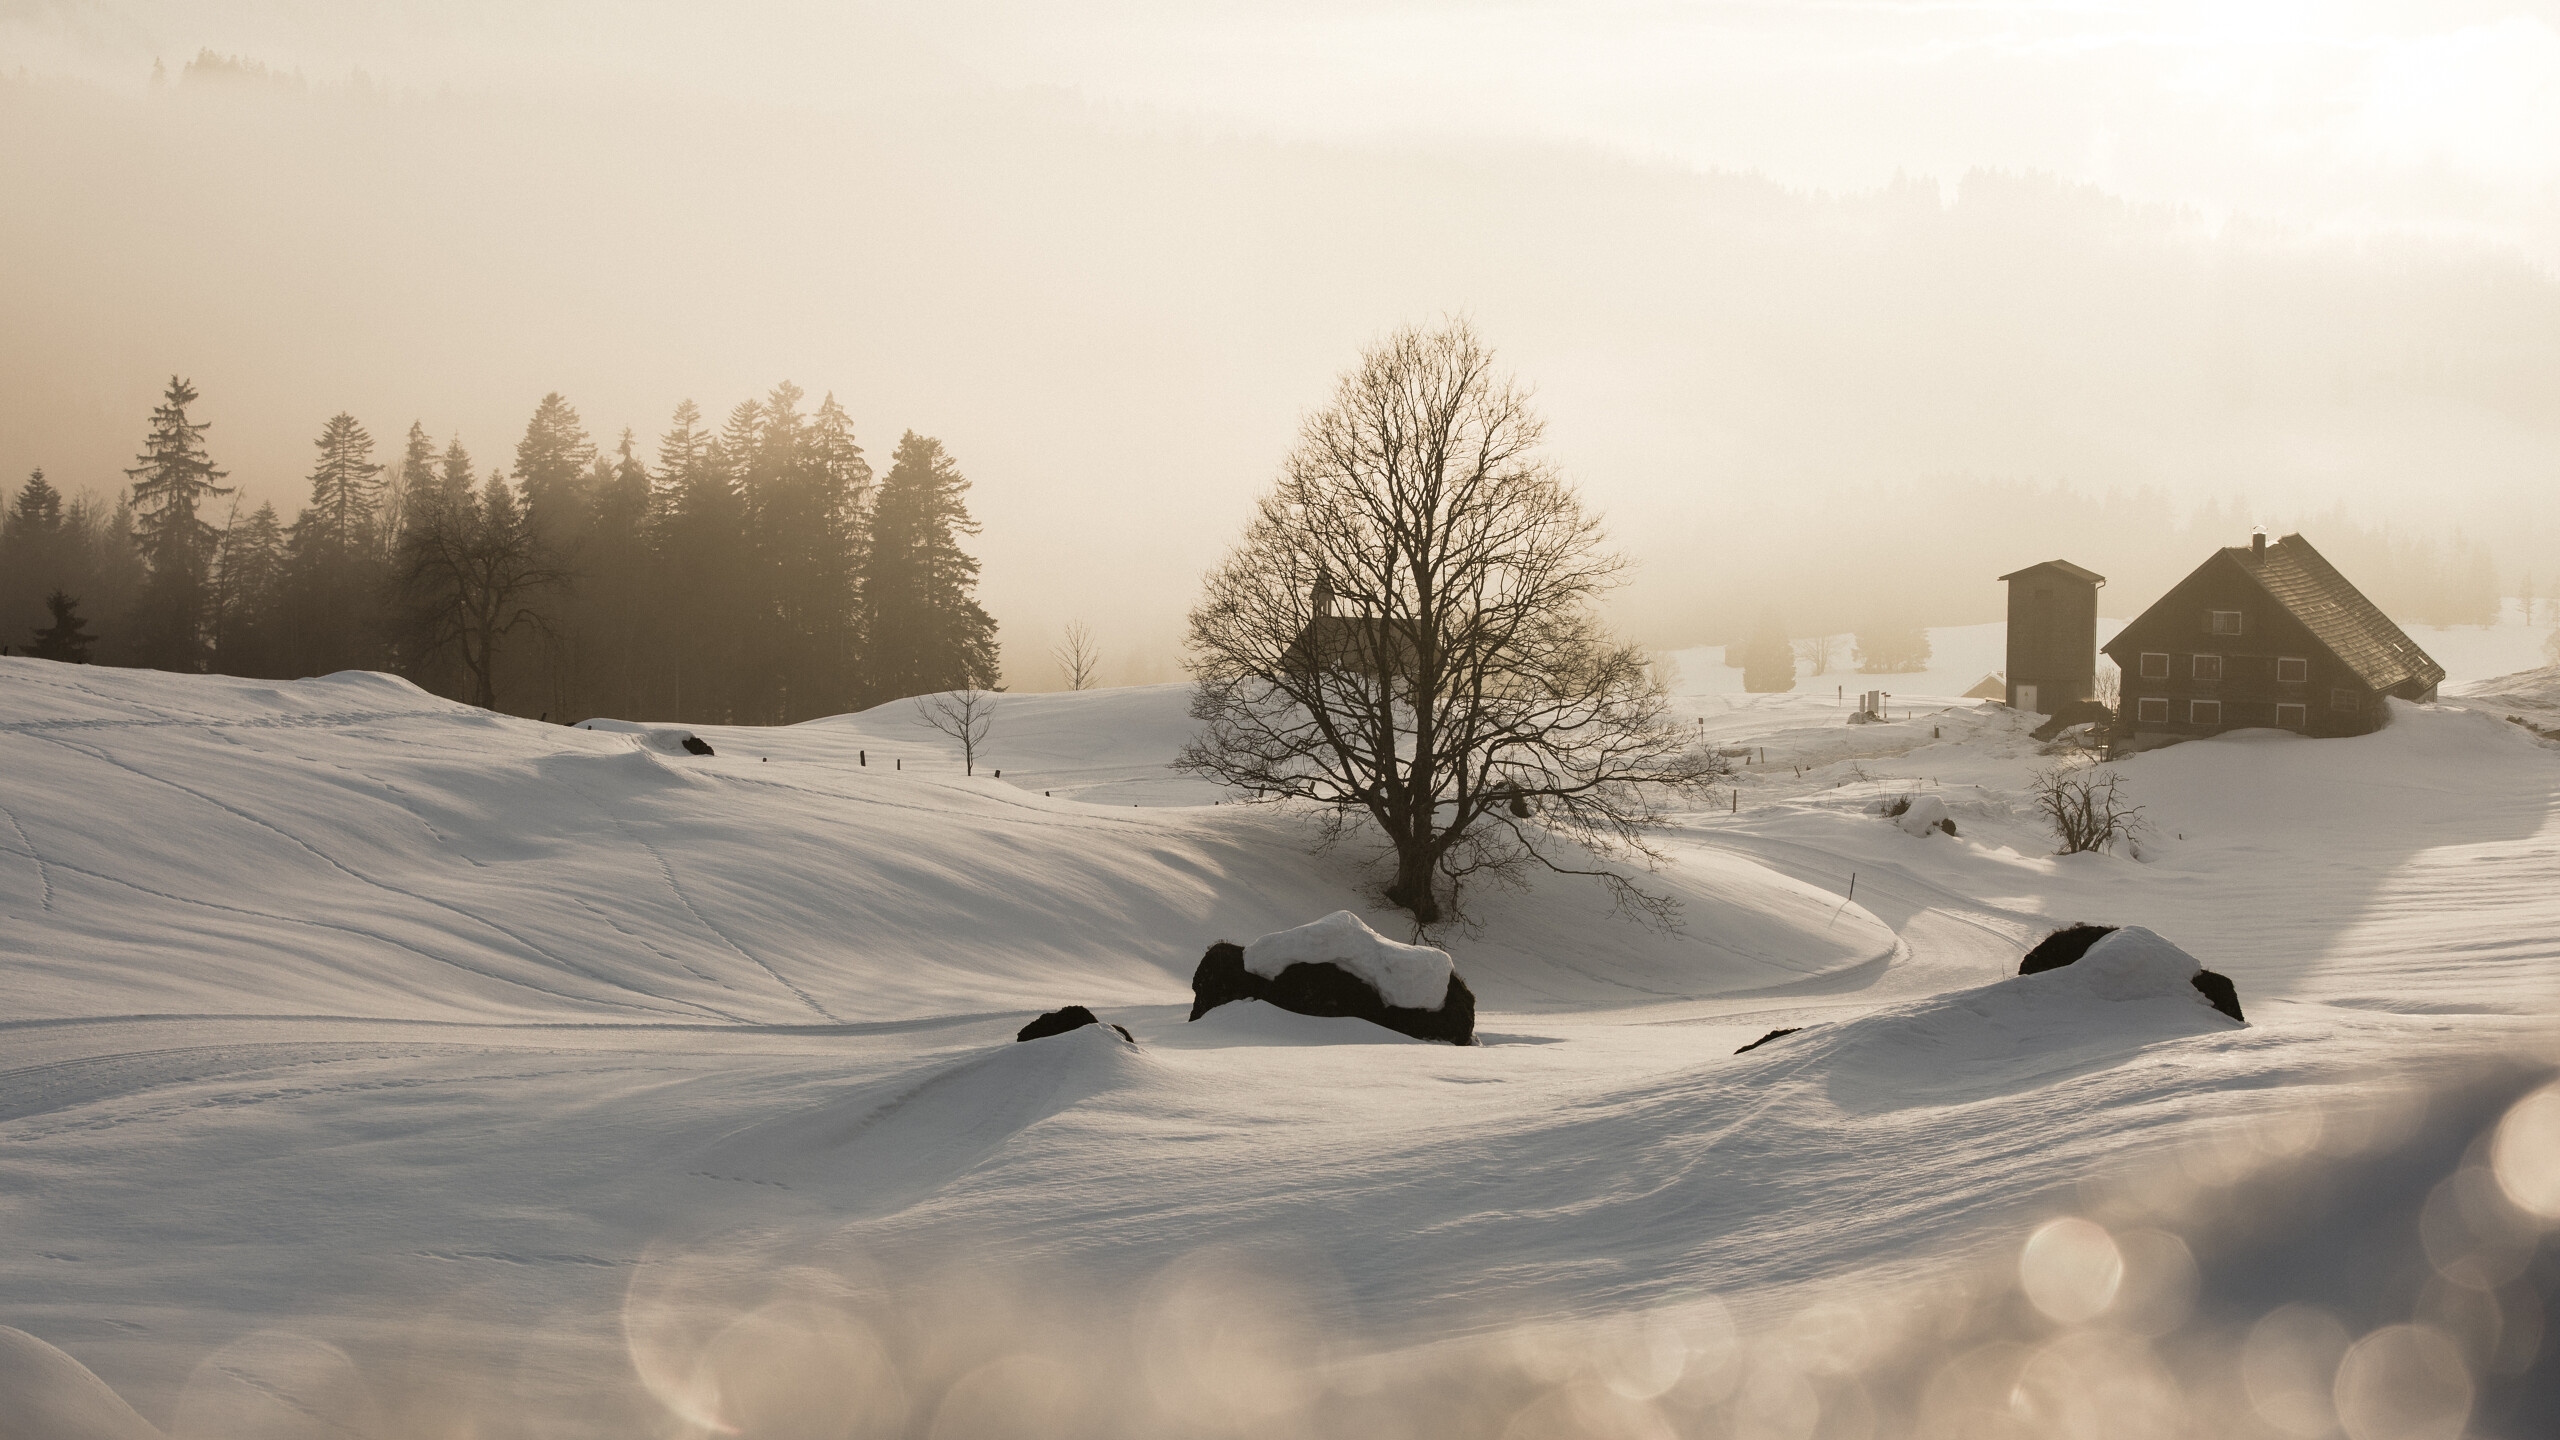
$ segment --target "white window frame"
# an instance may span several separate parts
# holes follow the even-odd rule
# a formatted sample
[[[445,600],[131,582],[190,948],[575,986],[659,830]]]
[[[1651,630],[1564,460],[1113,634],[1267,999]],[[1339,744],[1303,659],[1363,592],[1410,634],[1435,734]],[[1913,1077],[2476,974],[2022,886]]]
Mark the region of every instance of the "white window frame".
[[[2238,636],[2243,634],[2243,612],[2235,610],[2208,610],[2207,615],[2207,633],[2218,636]],[[2223,623],[2227,616],[2229,622],[2227,629]]]
[[[2341,688],[2332,688],[2330,706],[2333,712],[2341,713],[2360,714],[2362,707],[2361,697],[2352,690]]]
[[[2136,723],[2170,723],[2170,703],[2167,697],[2157,696],[2143,696],[2136,699]],[[2157,706],[2157,713],[2152,713],[2151,707]]]
[[[2222,701],[2215,699],[2195,699],[2190,701],[2189,724],[2219,726],[2222,722]],[[2207,706],[2211,708],[2211,718],[2206,718],[2204,712]]]
[[[2275,677],[2278,683],[2291,684],[2308,683],[2308,659],[2303,657],[2278,656],[2275,662]],[[2289,666],[2297,667],[2297,673],[2288,676],[2285,669]]]
[[[2196,681],[2219,682],[2225,677],[2225,657],[2218,654],[2200,654],[2191,655],[2190,679]],[[2212,672],[2209,676],[2204,672],[2207,661],[2211,662]]]
[[[2141,652],[2138,661],[2138,678],[2148,680],[2165,680],[2169,678],[2171,655],[2163,652]],[[2156,672],[2152,666],[2157,661]]]
[[[2300,729],[2307,728],[2307,703],[2280,702],[2275,706],[2276,716],[2276,725],[2280,728],[2289,728]],[[2292,712],[2292,717],[2288,720],[2286,712]]]

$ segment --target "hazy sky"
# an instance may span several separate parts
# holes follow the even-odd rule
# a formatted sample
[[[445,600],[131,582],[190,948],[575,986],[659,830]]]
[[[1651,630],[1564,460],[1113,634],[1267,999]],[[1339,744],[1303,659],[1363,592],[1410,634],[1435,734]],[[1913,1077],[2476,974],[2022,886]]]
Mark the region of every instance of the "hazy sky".
[[[74,488],[119,484],[153,393],[173,368],[197,380],[218,454],[257,497],[294,502],[319,422],[345,407],[391,444],[414,417],[487,457],[505,454],[541,392],[563,390],[602,437],[630,424],[646,444],[683,397],[715,413],[783,378],[842,397],[879,457],[908,426],[941,436],[976,483],[988,596],[1020,681],[1064,615],[1088,614],[1110,650],[1164,653],[1182,610],[1309,407],[1364,341],[1398,322],[1465,310],[1543,396],[1557,452],[1646,566],[1619,613],[1648,639],[1686,641],[1741,589],[1878,560],[1875,513],[1924,507],[1932,480],[1974,476],[2243,499],[2276,524],[2342,498],[2376,518],[2491,533],[2510,566],[2560,558],[2560,4],[1254,4],[935,5],[0,3],[0,432],[0,475],[41,465]],[[300,76],[302,90],[148,84],[208,46]],[[2054,543],[2104,569],[2104,535]]]

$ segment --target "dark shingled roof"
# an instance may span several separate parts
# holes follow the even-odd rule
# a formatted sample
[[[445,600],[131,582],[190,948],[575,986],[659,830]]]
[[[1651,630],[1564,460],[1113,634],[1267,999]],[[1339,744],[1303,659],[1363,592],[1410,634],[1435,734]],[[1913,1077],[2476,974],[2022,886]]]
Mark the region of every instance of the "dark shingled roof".
[[[2287,535],[2258,552],[2247,546],[2224,548],[2221,553],[2258,581],[2261,586],[2374,691],[2387,691],[2413,680],[2430,687],[2445,679],[2445,671],[2298,533]]]

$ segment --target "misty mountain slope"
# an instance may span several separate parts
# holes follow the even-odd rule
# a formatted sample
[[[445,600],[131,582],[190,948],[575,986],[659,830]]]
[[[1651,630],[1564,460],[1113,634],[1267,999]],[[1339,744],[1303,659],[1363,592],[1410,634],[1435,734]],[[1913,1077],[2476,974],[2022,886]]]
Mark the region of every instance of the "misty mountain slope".
[[[1082,804],[941,764],[860,763],[877,737],[919,758],[934,754],[895,708],[778,730],[704,729],[714,756],[673,754],[634,735],[530,723],[439,701],[389,677],[356,673],[283,684],[0,661],[0,732],[12,775],[0,839],[0,908],[12,918],[0,1002],[11,1017],[184,1013],[817,1025],[1184,999],[1191,966],[1212,939],[1248,939],[1360,901],[1356,856],[1310,856],[1302,820],[1270,807],[1133,808]],[[1689,903],[1691,929],[1672,936],[1613,921],[1588,887],[1552,883],[1536,904],[1496,896],[1485,939],[1454,942],[1490,1004],[1707,994],[1865,962],[1892,950],[1892,934],[1861,913],[1835,919],[1818,889],[1731,862],[1670,881]],[[1176,689],[1040,698],[1003,741],[1040,748],[1041,765],[1106,788],[1147,784],[1134,754],[1178,744]]]

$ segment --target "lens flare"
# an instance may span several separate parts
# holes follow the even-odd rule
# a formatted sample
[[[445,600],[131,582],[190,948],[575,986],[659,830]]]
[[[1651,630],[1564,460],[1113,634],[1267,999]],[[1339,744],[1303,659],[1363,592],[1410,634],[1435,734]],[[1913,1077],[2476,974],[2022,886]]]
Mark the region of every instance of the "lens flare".
[[[2021,1284],[2029,1300],[2048,1317],[2062,1324],[2078,1324],[2097,1317],[2114,1301],[2124,1276],[2123,1256],[2106,1228],[2080,1218],[2063,1218],[2043,1224],[2027,1241],[2018,1264]]]

